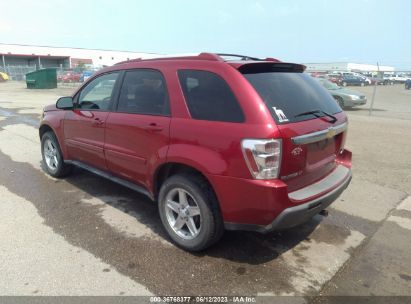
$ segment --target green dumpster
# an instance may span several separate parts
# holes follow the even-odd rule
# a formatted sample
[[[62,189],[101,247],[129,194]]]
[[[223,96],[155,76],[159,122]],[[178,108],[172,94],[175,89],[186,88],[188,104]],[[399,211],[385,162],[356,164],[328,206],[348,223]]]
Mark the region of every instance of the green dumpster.
[[[50,89],[57,88],[57,74],[56,69],[52,68],[45,68],[47,69],[43,69],[32,72],[26,74],[26,80],[27,88],[30,89]]]

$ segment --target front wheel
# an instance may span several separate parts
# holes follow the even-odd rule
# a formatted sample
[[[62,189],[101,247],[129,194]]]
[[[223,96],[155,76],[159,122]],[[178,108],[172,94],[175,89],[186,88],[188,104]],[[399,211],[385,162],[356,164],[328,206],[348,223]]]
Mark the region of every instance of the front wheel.
[[[174,175],[167,179],[161,187],[159,195],[159,211],[162,222],[169,236],[176,245],[188,251],[199,251],[208,247],[219,240],[222,235],[224,230],[223,223],[215,195],[210,187],[204,179],[195,174],[189,174],[185,175]]]
[[[45,170],[46,169],[47,173],[54,177],[62,177],[69,174],[73,166],[65,164],[63,158],[61,150],[56,137],[53,132],[49,131],[49,132],[44,133],[41,139],[41,147],[42,157]]]

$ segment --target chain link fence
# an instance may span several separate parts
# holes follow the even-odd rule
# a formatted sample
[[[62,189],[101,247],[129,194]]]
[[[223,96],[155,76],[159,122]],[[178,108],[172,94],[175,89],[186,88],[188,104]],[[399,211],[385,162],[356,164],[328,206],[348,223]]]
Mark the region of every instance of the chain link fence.
[[[91,67],[83,68],[76,68],[72,69],[60,67],[46,67],[56,69],[57,73],[57,77],[58,87],[69,88],[75,88],[85,81],[99,69]],[[31,66],[0,66],[0,71],[8,75],[10,81],[25,81],[26,77],[26,74],[38,70],[36,65]]]
[[[0,67],[0,72],[2,72],[8,75],[10,80],[22,81],[25,80],[25,75],[30,72],[32,72],[36,70],[36,66],[7,66],[5,67]]]

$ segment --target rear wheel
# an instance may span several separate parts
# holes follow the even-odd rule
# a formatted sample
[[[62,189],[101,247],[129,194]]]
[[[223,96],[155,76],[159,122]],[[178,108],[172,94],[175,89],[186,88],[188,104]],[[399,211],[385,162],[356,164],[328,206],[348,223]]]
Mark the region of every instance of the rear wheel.
[[[180,247],[189,251],[199,251],[208,247],[220,239],[224,231],[222,218],[218,207],[218,203],[214,194],[206,182],[202,177],[195,174],[186,174],[182,175],[174,175],[167,179],[161,187],[159,195],[159,211],[162,222],[168,234],[173,242]]]
[[[53,132],[49,131],[49,132],[44,133],[41,139],[41,147],[42,157],[45,170],[46,169],[47,173],[54,177],[62,177],[68,175],[72,171],[72,166],[65,164],[63,159],[61,150],[56,137]]]

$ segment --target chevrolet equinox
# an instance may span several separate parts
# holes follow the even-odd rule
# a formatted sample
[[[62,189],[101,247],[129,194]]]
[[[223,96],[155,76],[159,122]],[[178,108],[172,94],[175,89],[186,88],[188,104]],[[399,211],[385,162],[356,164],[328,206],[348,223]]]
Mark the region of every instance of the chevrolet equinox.
[[[290,228],[305,222],[331,204],[348,185],[351,179],[351,152],[344,148],[347,128],[347,117],[331,95],[306,73],[304,65],[282,62],[272,58],[261,59],[237,55],[202,53],[197,56],[175,57],[126,61],[103,69],[91,77],[72,96],[60,98],[56,104],[45,107],[39,131],[44,168],[52,177],[63,177],[70,173],[75,165],[142,193],[157,203],[162,223],[172,242],[186,250],[199,251],[218,241],[225,230],[243,230],[265,232]]]

